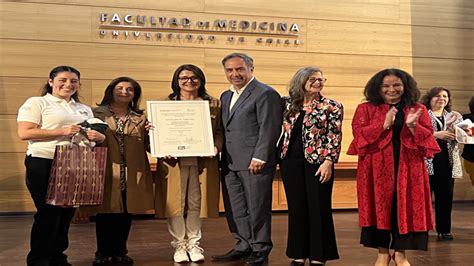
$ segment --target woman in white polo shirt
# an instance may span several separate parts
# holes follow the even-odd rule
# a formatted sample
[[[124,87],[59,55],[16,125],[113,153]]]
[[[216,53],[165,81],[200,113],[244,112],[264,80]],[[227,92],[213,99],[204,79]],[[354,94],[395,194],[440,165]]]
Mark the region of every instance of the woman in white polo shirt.
[[[37,210],[31,232],[30,251],[27,257],[27,265],[72,265],[67,262],[67,256],[64,252],[68,246],[68,233],[70,222],[75,210],[74,208],[63,208],[46,204],[46,195],[52,161],[56,145],[68,144],[72,136],[80,130],[78,123],[93,117],[91,108],[79,102],[78,93],[80,86],[80,72],[72,67],[68,66],[59,66],[50,71],[48,82],[44,86],[40,97],[31,97],[20,107],[17,118],[18,126],[18,135],[23,140],[28,140],[28,148],[25,160],[26,172],[26,184]],[[87,134],[88,139],[100,142],[104,141],[105,135],[91,129]]]

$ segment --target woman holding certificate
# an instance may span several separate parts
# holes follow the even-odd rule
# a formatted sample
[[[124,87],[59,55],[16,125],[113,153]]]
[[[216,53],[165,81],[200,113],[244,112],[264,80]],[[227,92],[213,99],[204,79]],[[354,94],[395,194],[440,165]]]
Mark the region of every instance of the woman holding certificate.
[[[210,217],[218,217],[219,178],[218,167],[218,159],[217,155],[221,149],[223,141],[223,136],[220,130],[220,102],[207,94],[205,87],[206,79],[201,69],[193,65],[187,64],[178,67],[173,76],[171,85],[173,92],[169,95],[168,100],[175,101],[191,101],[196,100],[209,101],[215,151],[215,157],[182,157],[176,158],[169,156],[159,160],[158,166],[161,179],[157,186],[163,183],[163,191],[156,191],[157,203],[157,214],[161,217],[168,217],[168,228],[173,240],[171,244],[175,249],[174,262],[204,261],[203,249],[198,245],[201,237],[201,218]]]

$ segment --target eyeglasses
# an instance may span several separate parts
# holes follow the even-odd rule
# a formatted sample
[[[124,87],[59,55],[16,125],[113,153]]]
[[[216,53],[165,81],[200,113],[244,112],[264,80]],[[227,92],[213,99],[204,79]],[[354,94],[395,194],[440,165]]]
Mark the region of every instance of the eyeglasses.
[[[201,80],[197,77],[179,77],[178,80],[180,80],[182,82],[189,82],[187,81],[197,82]]]
[[[311,84],[317,82],[319,82],[321,84],[326,82],[328,80],[325,78],[312,78],[314,77],[308,79],[308,80]]]

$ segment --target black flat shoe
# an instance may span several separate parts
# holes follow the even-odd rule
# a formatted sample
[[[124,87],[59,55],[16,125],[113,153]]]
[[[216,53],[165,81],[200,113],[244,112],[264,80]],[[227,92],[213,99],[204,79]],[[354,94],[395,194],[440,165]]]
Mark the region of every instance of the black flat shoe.
[[[438,240],[443,241],[450,241],[454,239],[452,234],[450,233],[438,233]]]
[[[132,258],[125,254],[121,254],[123,255],[114,255],[111,260],[113,264],[129,265],[133,265],[134,264],[134,260]]]
[[[305,262],[295,261],[297,260],[292,260],[290,264],[290,266],[304,266],[305,264]]]
[[[110,257],[109,257],[102,255],[96,255],[92,263],[93,266],[98,266],[107,265],[110,261]]]

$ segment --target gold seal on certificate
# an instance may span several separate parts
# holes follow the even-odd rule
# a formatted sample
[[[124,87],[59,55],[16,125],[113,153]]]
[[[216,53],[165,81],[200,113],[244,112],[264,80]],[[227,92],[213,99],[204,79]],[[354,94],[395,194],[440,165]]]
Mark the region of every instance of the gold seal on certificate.
[[[148,118],[154,127],[150,132],[150,137],[151,153],[153,157],[163,157],[167,156],[180,157],[207,156],[214,156],[214,146],[212,129],[210,116],[209,101],[147,101],[147,108]]]

